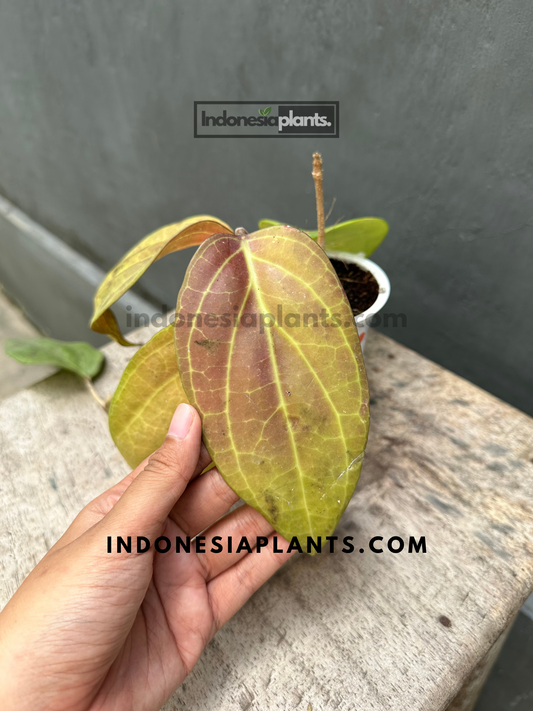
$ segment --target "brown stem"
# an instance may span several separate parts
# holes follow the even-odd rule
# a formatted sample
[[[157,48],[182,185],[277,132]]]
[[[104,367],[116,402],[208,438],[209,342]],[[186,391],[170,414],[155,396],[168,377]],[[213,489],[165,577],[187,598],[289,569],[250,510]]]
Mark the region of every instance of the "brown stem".
[[[317,213],[318,245],[324,249],[325,243],[325,223],[324,210],[323,187],[322,183],[323,179],[322,159],[320,153],[313,153],[313,169],[312,174],[315,184]]]
[[[109,405],[109,401],[104,399],[100,395],[96,390],[90,378],[85,378],[85,382],[88,389],[90,393],[97,403],[107,412]]]

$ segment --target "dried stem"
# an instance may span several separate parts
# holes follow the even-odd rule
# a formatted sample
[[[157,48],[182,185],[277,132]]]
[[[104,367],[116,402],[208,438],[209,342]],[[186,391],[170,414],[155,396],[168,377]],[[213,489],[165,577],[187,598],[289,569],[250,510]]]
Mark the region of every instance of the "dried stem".
[[[109,401],[104,399],[100,395],[96,390],[90,378],[85,378],[85,382],[88,389],[90,393],[97,403],[107,412],[109,405]]]
[[[324,209],[323,188],[322,184],[323,178],[322,159],[320,153],[313,153],[313,169],[312,174],[315,184],[317,213],[318,245],[324,249],[325,241],[325,224]]]

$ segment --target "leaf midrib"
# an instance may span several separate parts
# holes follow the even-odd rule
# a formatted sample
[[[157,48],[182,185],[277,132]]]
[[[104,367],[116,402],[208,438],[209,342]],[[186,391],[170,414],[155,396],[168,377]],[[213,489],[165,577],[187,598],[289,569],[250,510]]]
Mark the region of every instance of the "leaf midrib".
[[[311,520],[307,499],[303,477],[303,472],[293,434],[290,425],[288,414],[283,396],[279,375],[278,364],[271,340],[271,335],[269,330],[267,333],[267,342],[274,373],[273,373],[278,393],[278,398],[288,426],[287,429],[292,448],[301,486],[303,501],[308,521],[310,534],[314,537],[314,529]],[[243,241],[243,250],[251,280],[255,288],[256,297],[261,310],[266,314],[266,307],[263,301],[257,280],[257,276],[253,264],[253,257],[248,243]]]
[[[297,275],[288,271],[281,266],[275,263],[260,257],[254,256],[253,259],[269,265],[280,270],[303,285],[307,290],[311,292],[321,306],[328,310],[330,310],[328,306],[314,289]],[[360,372],[354,351],[347,338],[343,328],[341,327],[342,335],[345,343],[353,357],[354,362],[356,366],[357,381],[361,389],[361,383]],[[278,328],[282,332],[288,337],[290,336]],[[363,422],[363,418],[359,415],[359,419]],[[338,411],[332,406],[339,415]],[[273,324],[277,327],[277,323]],[[306,357],[302,353],[302,357]],[[294,242],[296,240],[290,240]],[[299,348],[297,349],[301,352]]]

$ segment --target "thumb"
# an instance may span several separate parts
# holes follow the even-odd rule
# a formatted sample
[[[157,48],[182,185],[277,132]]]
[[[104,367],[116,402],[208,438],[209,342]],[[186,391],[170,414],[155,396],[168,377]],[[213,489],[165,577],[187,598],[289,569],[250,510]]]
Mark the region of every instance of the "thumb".
[[[119,500],[105,518],[107,525],[126,534],[134,534],[152,536],[158,534],[172,508],[185,489],[195,470],[199,459],[201,443],[201,421],[195,409],[187,404],[181,403],[174,414],[166,437],[161,447],[150,456],[145,467],[128,487]]]

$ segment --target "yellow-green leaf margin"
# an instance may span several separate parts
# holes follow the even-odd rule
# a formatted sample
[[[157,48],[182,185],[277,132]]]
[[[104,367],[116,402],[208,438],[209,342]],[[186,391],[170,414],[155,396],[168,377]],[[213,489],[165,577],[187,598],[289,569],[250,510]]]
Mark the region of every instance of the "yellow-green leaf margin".
[[[179,403],[189,401],[182,387],[177,365],[173,336],[174,325],[172,324],[158,332],[134,355],[124,372],[109,407],[109,429],[114,442],[129,465],[134,468],[162,444],[166,435],[173,414]]]

